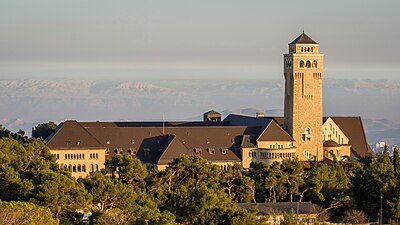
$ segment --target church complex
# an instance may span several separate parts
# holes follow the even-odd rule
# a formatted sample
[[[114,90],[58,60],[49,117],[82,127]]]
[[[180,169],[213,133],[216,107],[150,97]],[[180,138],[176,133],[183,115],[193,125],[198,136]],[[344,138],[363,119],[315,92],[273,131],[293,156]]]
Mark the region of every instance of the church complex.
[[[139,159],[150,170],[164,170],[169,162],[183,154],[190,155],[197,154],[223,168],[239,162],[244,168],[249,168],[251,162],[263,162],[270,163],[296,157],[303,161],[329,161],[335,158],[340,160],[347,156],[362,157],[372,153],[367,142],[362,122],[360,117],[341,117],[331,116],[323,117],[322,96],[322,85],[324,61],[324,54],[319,53],[319,44],[304,33],[289,44],[289,52],[284,55],[284,74],[285,82],[284,105],[284,117],[269,117],[260,113],[255,116],[247,116],[230,114],[224,120],[218,112],[212,110],[204,114],[203,121],[177,122],[80,122],[73,120],[68,120],[60,124],[45,140],[52,154],[56,155],[60,167],[71,171],[74,177],[84,177],[90,172],[102,169],[106,159],[122,153],[130,154]]]

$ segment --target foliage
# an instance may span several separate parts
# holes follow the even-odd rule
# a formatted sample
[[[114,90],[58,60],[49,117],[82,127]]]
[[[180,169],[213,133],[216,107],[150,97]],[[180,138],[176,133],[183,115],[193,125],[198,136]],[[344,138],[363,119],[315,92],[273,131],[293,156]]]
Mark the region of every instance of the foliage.
[[[288,213],[284,212],[283,216],[283,220],[280,223],[280,225],[297,225],[299,222],[299,220],[298,220],[296,215],[293,209]]]
[[[368,222],[367,216],[364,212],[357,210],[348,210],[346,211],[345,212],[343,218],[342,218],[344,223],[349,224],[363,224]]]
[[[58,220],[53,218],[52,219],[52,214],[48,208],[38,206],[32,203],[24,202],[13,201],[9,202],[0,202],[0,224],[8,224],[31,225],[54,225],[58,224]]]
[[[107,160],[105,164],[106,170],[105,168],[105,173],[111,173],[112,177],[119,180],[124,183],[128,183],[135,184],[143,186],[145,184],[144,180],[147,176],[147,172],[145,166],[144,168],[142,164],[139,159],[135,158],[128,154],[119,154],[112,158]]]

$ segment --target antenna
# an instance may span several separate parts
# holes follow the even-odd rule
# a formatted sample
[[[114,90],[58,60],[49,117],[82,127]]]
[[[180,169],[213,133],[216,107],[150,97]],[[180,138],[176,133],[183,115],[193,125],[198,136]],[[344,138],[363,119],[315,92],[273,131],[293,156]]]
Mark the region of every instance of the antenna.
[[[162,122],[162,132],[163,136],[165,133],[165,117],[164,119],[165,115],[163,113]]]

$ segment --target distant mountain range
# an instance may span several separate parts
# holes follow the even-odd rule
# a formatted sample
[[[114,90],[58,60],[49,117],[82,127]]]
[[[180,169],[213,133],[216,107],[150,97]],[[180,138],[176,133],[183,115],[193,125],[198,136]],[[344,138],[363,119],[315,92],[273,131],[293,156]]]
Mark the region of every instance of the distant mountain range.
[[[283,79],[278,79],[246,80],[228,80],[189,80],[176,79],[158,80],[28,80],[0,80],[0,122],[9,129],[15,131],[22,129],[30,133],[31,128],[36,124],[49,121],[59,122],[68,119],[76,119],[82,121],[160,121],[164,117],[170,121],[186,119],[195,120],[200,120],[202,113],[212,109],[219,111],[225,116],[231,113],[244,114],[253,116],[259,111],[272,116],[283,115]],[[374,143],[380,140],[395,144],[400,142],[400,122],[398,98],[400,100],[400,80],[350,80],[332,79],[328,78],[323,81],[324,95],[324,114],[342,116],[360,115],[363,119],[369,142]]]

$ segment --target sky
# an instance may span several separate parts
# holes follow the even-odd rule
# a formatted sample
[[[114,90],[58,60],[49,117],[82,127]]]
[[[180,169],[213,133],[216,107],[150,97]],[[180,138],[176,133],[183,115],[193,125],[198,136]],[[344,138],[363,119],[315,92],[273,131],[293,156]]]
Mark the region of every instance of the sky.
[[[164,116],[168,120],[181,120],[199,118],[203,112],[214,109],[225,114],[233,112],[254,115],[256,111],[264,111],[269,115],[281,115],[283,108],[283,54],[288,53],[288,44],[304,31],[321,45],[319,51],[325,54],[323,90],[324,115],[357,115],[364,119],[369,139],[374,141],[390,136],[392,144],[400,139],[400,53],[399,36],[400,0],[337,0],[333,1],[315,0],[246,0],[92,0],[0,0],[0,123],[15,131],[21,128],[28,130],[37,123],[70,119],[93,121],[158,120]]]
[[[400,35],[398,27],[400,4],[398,0],[375,1],[371,0],[339,0],[331,1],[309,0],[298,1],[292,0],[273,1],[261,0],[222,0],[218,1],[206,0],[201,1],[187,0],[148,0],[144,1],[126,0],[107,1],[103,0],[22,0],[16,1],[0,0],[0,75],[2,79],[136,79],[144,78],[163,79],[241,79],[282,78],[282,55],[288,51],[287,44],[297,37],[303,30],[320,44],[320,51],[325,53],[325,75],[331,78],[397,79],[400,72],[400,46],[397,39]]]

